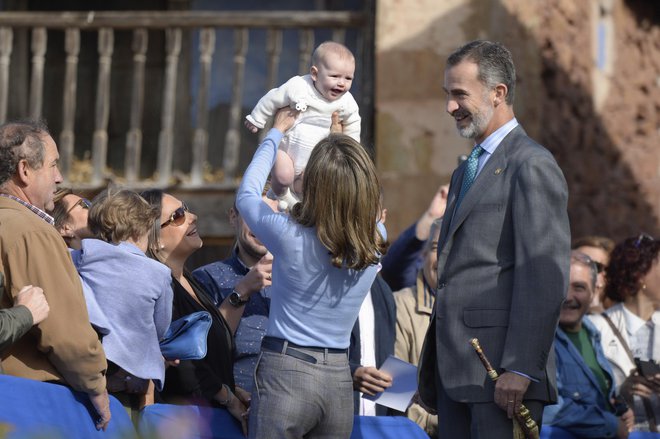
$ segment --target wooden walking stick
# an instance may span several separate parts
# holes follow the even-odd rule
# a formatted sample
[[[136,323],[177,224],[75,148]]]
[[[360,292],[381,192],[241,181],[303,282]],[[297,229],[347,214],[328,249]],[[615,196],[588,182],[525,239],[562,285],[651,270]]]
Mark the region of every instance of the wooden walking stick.
[[[514,412],[514,439],[520,438],[529,439],[539,439],[539,429],[537,424],[531,417],[529,410],[521,403],[517,411]],[[482,349],[477,338],[472,338],[470,342],[486,370],[489,377],[495,382],[499,377],[497,371],[493,368]]]

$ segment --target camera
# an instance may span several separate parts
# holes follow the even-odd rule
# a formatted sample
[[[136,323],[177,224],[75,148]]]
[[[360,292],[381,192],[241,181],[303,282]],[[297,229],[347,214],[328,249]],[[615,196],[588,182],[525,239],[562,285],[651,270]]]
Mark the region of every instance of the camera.
[[[638,358],[635,358],[635,361],[637,368],[638,373],[645,378],[649,379],[653,378],[656,374],[660,374],[660,365],[652,360],[642,360]]]

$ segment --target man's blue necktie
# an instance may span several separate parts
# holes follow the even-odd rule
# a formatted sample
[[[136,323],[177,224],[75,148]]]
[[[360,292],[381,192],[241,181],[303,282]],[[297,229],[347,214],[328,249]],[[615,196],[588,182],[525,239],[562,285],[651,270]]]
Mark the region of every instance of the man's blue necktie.
[[[480,145],[476,145],[473,149],[466,162],[466,166],[462,183],[461,188],[454,212],[457,210],[460,204],[464,197],[476,178],[479,160],[480,155],[485,151]]]

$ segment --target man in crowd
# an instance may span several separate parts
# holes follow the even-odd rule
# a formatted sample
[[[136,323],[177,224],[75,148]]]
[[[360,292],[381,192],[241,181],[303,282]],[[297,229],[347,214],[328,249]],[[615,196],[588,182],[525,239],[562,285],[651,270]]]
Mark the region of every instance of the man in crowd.
[[[614,384],[612,370],[602,350],[599,332],[591,322],[583,317],[588,311],[596,288],[597,278],[597,268],[594,262],[585,254],[573,250],[571,255],[570,280],[567,297],[561,309],[559,324],[555,338],[555,346],[557,370],[558,403],[546,408],[543,419],[544,424],[561,427],[575,435],[582,438],[627,438],[629,429],[633,426],[634,418],[631,410],[614,398]]]
[[[567,211],[567,184],[551,153],[528,137],[514,116],[513,105],[516,80],[514,64],[510,52],[498,42],[474,41],[463,46],[448,57],[443,85],[447,96],[447,112],[454,118],[460,135],[474,140],[475,145],[470,155],[453,174],[438,246],[438,280],[435,309],[420,360],[419,375],[419,395],[424,404],[438,410],[439,437],[510,439],[514,428],[512,419],[523,401],[537,422],[541,421],[543,406],[556,400],[554,357],[551,349],[561,304],[567,289],[570,235]],[[493,383],[468,342],[478,337],[485,353],[501,377]]]
[[[5,294],[0,303],[0,308],[8,309],[25,285],[37,285],[42,288],[50,307],[49,317],[37,324],[37,331],[31,331],[2,354],[3,366],[6,374],[43,381],[61,382],[87,394],[99,415],[95,420],[97,429],[106,429],[111,417],[105,377],[107,363],[100,341],[90,324],[79,277],[63,240],[53,226],[53,219],[45,211],[53,208],[53,198],[57,185],[63,180],[58,168],[59,155],[54,141],[43,123],[27,121],[10,123],[0,126],[0,237],[0,248]]]
[[[253,374],[260,349],[262,339],[266,330],[270,305],[269,288],[271,284],[272,258],[263,244],[254,236],[236,208],[232,207],[229,212],[229,221],[236,233],[236,242],[230,258],[203,266],[193,271],[193,275],[211,295],[217,306],[234,292],[248,302],[243,304],[235,303],[239,308],[243,308],[243,313],[237,325],[235,336],[236,349],[234,355],[234,376],[236,384],[248,392],[252,392]],[[276,210],[276,203],[264,197],[264,199]]]
[[[445,211],[449,185],[443,184],[437,190],[427,208],[417,221],[403,231],[391,245],[381,261],[382,265],[381,275],[393,291],[397,291],[401,289],[415,285],[418,273],[423,263],[423,253],[429,238],[429,231],[434,220],[442,217]]]
[[[437,278],[437,248],[442,220],[437,218],[429,228],[430,232],[423,251],[423,262],[422,269],[418,271],[416,285],[403,289],[394,293],[397,317],[395,348],[395,356],[417,366],[435,301]],[[423,428],[430,437],[437,437],[438,418],[414,402],[408,409],[405,415]]]

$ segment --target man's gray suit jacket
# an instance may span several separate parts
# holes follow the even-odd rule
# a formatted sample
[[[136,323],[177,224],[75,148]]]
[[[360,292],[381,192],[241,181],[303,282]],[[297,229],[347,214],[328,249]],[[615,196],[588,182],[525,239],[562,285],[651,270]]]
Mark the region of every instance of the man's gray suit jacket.
[[[449,397],[460,402],[493,402],[494,385],[468,341],[474,337],[479,339],[485,353],[500,374],[505,370],[520,372],[534,378],[524,397],[548,403],[556,401],[556,384],[553,341],[561,304],[567,291],[570,256],[570,234],[567,210],[567,186],[563,175],[551,153],[528,137],[519,125],[507,135],[486,163],[456,211],[455,206],[464,173],[465,163],[458,167],[452,177],[447,207],[441,230],[438,251],[438,287],[435,308],[420,359],[419,374],[419,389],[422,400],[430,407],[436,407],[436,386],[441,384]],[[439,375],[441,383],[435,381]]]

